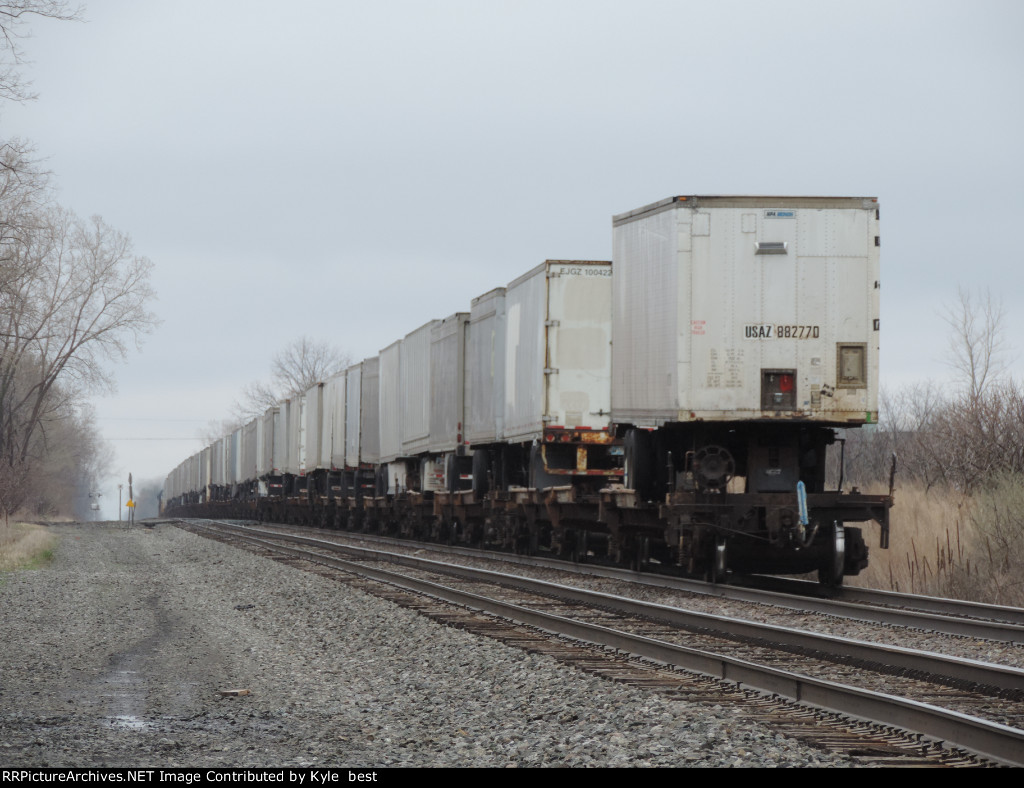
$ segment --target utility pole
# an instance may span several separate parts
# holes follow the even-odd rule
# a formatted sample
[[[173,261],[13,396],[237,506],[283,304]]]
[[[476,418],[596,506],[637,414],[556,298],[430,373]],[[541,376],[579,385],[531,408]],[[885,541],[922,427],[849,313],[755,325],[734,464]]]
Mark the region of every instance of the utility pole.
[[[118,521],[120,522],[122,518],[121,515],[122,496],[123,484],[118,484],[119,495],[118,512]]]
[[[128,505],[130,509],[129,521],[132,526],[134,523],[134,519],[135,505],[132,487],[132,474],[129,473],[128,481],[129,485],[129,498]]]

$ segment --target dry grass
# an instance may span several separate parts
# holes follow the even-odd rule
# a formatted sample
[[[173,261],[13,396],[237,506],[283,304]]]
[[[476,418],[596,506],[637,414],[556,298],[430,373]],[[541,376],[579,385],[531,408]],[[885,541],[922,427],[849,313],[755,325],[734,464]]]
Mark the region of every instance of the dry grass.
[[[942,575],[953,566],[966,562],[965,549],[965,507],[970,507],[970,500],[945,490],[902,487],[897,489],[895,503],[890,516],[890,546],[888,550],[881,549],[869,539],[870,565],[861,575],[850,581],[863,586],[915,593],[937,593]],[[865,535],[877,534],[877,528],[865,527]]]
[[[38,568],[51,560],[58,540],[45,527],[23,523],[14,522],[7,524],[0,520],[0,572],[13,570]]]
[[[926,491],[923,486],[905,486],[897,489],[895,504],[891,512],[890,549],[883,550],[877,546],[877,529],[867,525],[864,530],[870,549],[870,566],[857,577],[847,578],[848,584],[896,591],[965,599],[998,604],[1024,605],[1024,590],[1006,579],[1020,575],[1020,568],[1007,565],[1008,556],[1003,552],[1001,561],[994,559],[991,535],[994,525],[984,497],[972,497],[946,489],[936,488]],[[1001,490],[996,493],[1001,499],[1006,493]]]

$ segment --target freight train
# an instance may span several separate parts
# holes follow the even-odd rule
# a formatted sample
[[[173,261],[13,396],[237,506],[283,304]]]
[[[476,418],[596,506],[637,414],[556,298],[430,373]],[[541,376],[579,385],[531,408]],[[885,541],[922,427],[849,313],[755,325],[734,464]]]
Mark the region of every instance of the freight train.
[[[823,584],[835,587],[867,566],[868,550],[860,523],[875,523],[880,547],[888,548],[892,482],[886,496],[843,490],[840,429],[874,424],[878,413],[880,248],[878,199],[833,197],[677,196],[613,217],[613,261],[548,260],[514,280],[473,300],[468,311],[429,322],[360,363],[277,406],[181,463],[167,478],[162,503],[167,514],[253,518],[433,539],[692,573],[722,582],[728,573],[817,574]],[[838,447],[838,482],[829,490],[827,459]]]

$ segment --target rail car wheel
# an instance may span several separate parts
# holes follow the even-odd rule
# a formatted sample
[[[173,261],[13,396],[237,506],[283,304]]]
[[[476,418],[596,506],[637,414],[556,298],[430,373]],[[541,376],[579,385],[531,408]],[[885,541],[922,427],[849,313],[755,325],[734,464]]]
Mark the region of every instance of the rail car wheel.
[[[589,547],[588,542],[588,531],[585,529],[577,529],[575,532],[575,541],[572,553],[572,560],[577,563],[586,561]]]
[[[853,527],[845,527],[845,553],[844,576],[855,576],[868,566],[868,558],[869,550],[864,540],[861,528]]]
[[[845,529],[842,522],[835,521],[832,526],[829,544],[824,562],[818,571],[819,583],[827,587],[836,588],[842,586],[845,561]]]
[[[575,550],[576,534],[574,529],[567,528],[562,531],[560,536],[557,541],[557,553],[560,558],[568,559],[572,559]]]
[[[640,571],[650,563],[651,549],[651,544],[650,537],[646,536],[642,536],[638,538],[637,549],[637,553],[634,567],[636,571]]]

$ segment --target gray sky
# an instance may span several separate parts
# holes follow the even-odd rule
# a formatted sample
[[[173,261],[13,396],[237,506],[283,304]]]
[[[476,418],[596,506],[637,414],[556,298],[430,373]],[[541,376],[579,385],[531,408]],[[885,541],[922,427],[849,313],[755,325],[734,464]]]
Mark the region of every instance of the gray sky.
[[[989,288],[1003,299],[1019,374],[1024,356],[1024,256],[1017,238],[1024,206],[1024,5],[1019,0],[838,2],[600,2],[398,2],[207,0],[91,0],[84,24],[35,21],[25,47],[39,101],[0,108],[0,135],[30,138],[56,175],[60,202],[84,216],[99,214],[155,262],[160,327],[117,373],[119,394],[96,401],[101,429],[117,450],[117,476],[160,477],[202,446],[195,435],[209,420],[225,418],[244,383],[268,377],[271,355],[302,333],[337,345],[359,360],[430,320],[468,309],[471,298],[512,280],[546,258],[611,259],[611,216],[675,194],[805,194],[878,196],[882,222],[882,385],[891,387],[950,374],[941,363],[948,336],[938,310],[955,301],[958,286]],[[116,478],[103,489],[106,516],[116,516]]]

